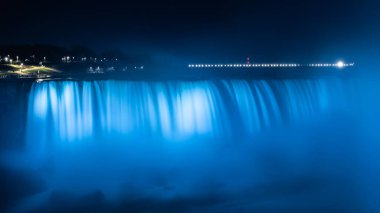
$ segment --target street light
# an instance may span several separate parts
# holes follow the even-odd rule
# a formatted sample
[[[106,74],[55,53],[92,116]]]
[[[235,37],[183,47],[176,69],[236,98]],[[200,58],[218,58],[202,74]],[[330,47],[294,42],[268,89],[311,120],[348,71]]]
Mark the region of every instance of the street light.
[[[338,61],[336,65],[338,68],[343,68],[345,65],[343,61]]]

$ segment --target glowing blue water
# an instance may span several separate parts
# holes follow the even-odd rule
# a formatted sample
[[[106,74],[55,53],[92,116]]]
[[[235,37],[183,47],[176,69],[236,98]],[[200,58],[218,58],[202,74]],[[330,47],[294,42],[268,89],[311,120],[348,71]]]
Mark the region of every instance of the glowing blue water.
[[[30,190],[29,194],[23,196],[12,206],[15,210],[43,212],[67,211],[76,212],[86,210],[91,213],[101,207],[106,212],[153,212],[161,210],[171,212],[234,212],[242,210],[264,212],[269,209],[278,212],[320,212],[326,210],[330,212],[349,212],[370,204],[363,202],[357,196],[367,195],[372,203],[379,193],[371,191],[378,175],[370,176],[376,172],[360,172],[378,167],[365,165],[377,165],[378,148],[378,102],[372,98],[377,94],[378,84],[370,84],[361,91],[354,90],[356,80],[328,78],[303,80],[241,80],[148,82],[130,81],[46,81],[33,84],[28,95],[28,111],[26,121],[26,144],[20,145],[21,149],[10,149],[0,155],[4,170],[12,177],[29,177],[16,182],[9,181],[2,185],[13,184],[11,188],[25,188]],[[372,164],[367,164],[360,152],[367,153]],[[14,175],[10,169],[22,172]]]
[[[321,80],[248,81],[208,81],[186,82],[150,82],[104,81],[83,82],[69,81],[48,81],[34,84],[30,94],[28,112],[28,138],[39,138],[41,144],[48,141],[63,142],[74,142],[82,140],[89,140],[99,137],[125,137],[125,139],[147,137],[162,138],[166,140],[181,140],[194,137],[224,137],[239,133],[254,134],[285,122],[297,121],[333,108],[337,103],[341,104],[342,84],[337,80]]]

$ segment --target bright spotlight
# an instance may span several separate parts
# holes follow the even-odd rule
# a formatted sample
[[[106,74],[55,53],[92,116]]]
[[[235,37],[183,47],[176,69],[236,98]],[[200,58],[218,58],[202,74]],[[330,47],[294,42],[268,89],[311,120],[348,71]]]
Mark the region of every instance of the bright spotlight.
[[[344,63],[343,61],[338,61],[336,65],[338,68],[343,68],[345,64]]]

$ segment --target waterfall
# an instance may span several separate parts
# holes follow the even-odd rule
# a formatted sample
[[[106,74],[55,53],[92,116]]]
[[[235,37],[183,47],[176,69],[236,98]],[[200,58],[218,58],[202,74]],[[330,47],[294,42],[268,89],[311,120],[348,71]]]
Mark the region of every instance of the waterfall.
[[[226,137],[235,134],[242,134],[253,135],[285,122],[292,122],[322,113],[332,108],[338,103],[342,103],[342,82],[337,79],[312,79],[308,80],[231,80],[209,81],[180,81],[158,82],[120,81],[111,80],[99,81],[45,81],[33,84],[30,92],[28,110],[27,137],[46,145],[52,142],[71,142],[94,139],[100,137],[110,138],[117,137],[128,139],[153,138],[159,137],[168,140],[180,140],[195,137]]]

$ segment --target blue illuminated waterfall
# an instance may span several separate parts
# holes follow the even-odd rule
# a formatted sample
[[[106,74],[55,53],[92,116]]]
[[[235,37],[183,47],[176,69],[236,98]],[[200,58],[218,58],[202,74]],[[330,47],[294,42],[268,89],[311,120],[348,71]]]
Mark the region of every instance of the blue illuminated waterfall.
[[[251,135],[286,122],[292,122],[312,116],[332,108],[338,103],[342,103],[342,90],[341,81],[334,79],[314,79],[310,80],[250,80],[189,81],[151,82],[125,81],[46,81],[33,84],[29,98],[27,132],[27,137],[44,143],[48,141],[63,142],[69,142],[94,139],[99,137],[104,138],[111,138],[116,137],[125,139],[158,138],[169,140],[179,140],[194,137],[223,137],[242,133]]]

